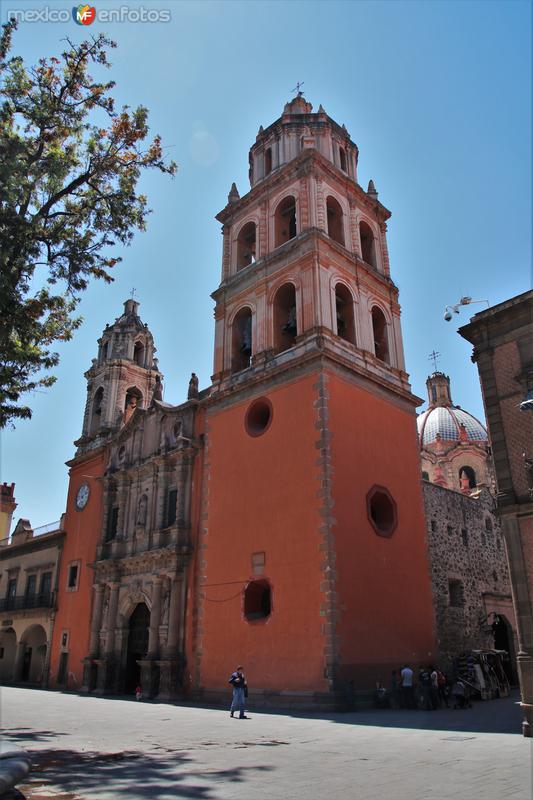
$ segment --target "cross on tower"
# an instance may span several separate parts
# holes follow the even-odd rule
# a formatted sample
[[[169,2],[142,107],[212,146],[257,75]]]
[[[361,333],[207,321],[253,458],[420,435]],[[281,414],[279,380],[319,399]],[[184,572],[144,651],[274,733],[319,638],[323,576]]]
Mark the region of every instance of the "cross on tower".
[[[434,370],[436,373],[437,369],[437,361],[441,356],[441,355],[438,351],[433,350],[431,354],[428,356],[429,360],[433,360],[434,364]]]
[[[130,294],[131,294],[131,299],[133,300],[136,292],[136,288],[134,287],[133,287]]]
[[[295,92],[297,92],[297,96],[300,97],[304,94],[303,93],[300,88],[300,87],[304,85],[304,82],[297,82],[297,83],[296,87],[292,90],[290,91]]]

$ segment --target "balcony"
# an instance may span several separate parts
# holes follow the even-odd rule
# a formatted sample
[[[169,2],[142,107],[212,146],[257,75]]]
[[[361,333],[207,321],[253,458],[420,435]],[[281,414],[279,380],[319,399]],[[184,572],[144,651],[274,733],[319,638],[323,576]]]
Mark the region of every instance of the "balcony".
[[[0,600],[0,612],[25,610],[34,609],[49,609],[55,607],[55,593],[52,592],[31,595],[8,597]]]

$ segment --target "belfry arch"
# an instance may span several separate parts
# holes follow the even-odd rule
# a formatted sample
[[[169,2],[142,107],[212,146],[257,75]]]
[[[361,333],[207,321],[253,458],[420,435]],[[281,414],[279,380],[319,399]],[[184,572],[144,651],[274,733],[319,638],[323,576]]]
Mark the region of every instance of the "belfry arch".
[[[349,289],[343,283],[337,283],[335,287],[335,303],[336,325],[336,331],[338,336],[351,344],[356,345],[356,337],[354,307],[354,303],[352,295]]]
[[[359,224],[359,229],[360,235],[362,259],[368,264],[377,269],[374,235],[372,230],[366,222],[362,220]]]
[[[297,321],[297,314],[296,293],[294,283],[285,283],[276,292],[273,303],[273,323],[274,329],[273,342],[274,350],[279,353],[284,351],[294,346],[298,332]]]
[[[252,353],[252,311],[247,305],[235,315],[232,326],[231,341],[232,345],[231,354],[231,372],[238,372],[248,368],[250,365]]]
[[[275,247],[278,247],[297,236],[296,209],[296,201],[293,195],[287,195],[278,205],[275,212],[274,224],[275,232]]]
[[[345,244],[344,230],[343,213],[340,203],[332,196],[328,196],[326,202],[327,218],[328,234],[330,238],[344,246]]]
[[[242,227],[238,235],[237,242],[237,260],[236,267],[238,271],[248,266],[256,260],[256,222],[250,221]]]
[[[373,306],[371,313],[375,357],[387,364],[390,364],[390,358],[388,338],[387,325],[386,319],[384,314],[378,306]]]

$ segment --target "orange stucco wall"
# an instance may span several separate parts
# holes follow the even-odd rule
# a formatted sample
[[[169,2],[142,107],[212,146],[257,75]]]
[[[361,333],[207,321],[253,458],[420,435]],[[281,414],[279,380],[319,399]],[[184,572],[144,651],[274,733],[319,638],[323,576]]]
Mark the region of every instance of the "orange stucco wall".
[[[388,683],[391,669],[400,667],[403,661],[415,664],[428,662],[435,652],[434,628],[420,472],[415,415],[334,375],[330,375],[327,383],[333,470],[333,490],[338,582],[338,590],[341,604],[338,628],[342,677],[369,685],[378,680]],[[386,487],[397,503],[398,525],[390,539],[377,535],[368,518],[366,500],[367,493],[375,484]]]
[[[256,438],[249,436],[244,427],[245,412],[254,398],[208,413],[208,511],[205,536],[200,536],[198,566],[203,582],[196,645],[201,648],[198,685],[209,690],[225,686],[228,672],[239,662],[244,664],[250,685],[262,690],[326,692],[326,637],[324,565],[324,498],[318,439],[318,372],[265,392],[273,407],[273,420],[267,432]],[[357,688],[374,686],[376,680],[388,681],[390,670],[405,661],[417,664],[431,659],[435,651],[434,628],[414,414],[333,374],[327,374],[326,420],[331,436],[332,517],[333,545],[336,554],[337,634],[340,683],[353,679]],[[252,575],[251,553],[265,551],[264,575],[272,584],[273,612],[267,621],[249,622],[243,617],[243,588]],[[366,494],[374,484],[386,486],[398,503],[398,526],[390,540],[377,535],[367,518]]]
[[[71,467],[65,522],[66,534],[62,552],[59,576],[57,605],[58,609],[55,620],[51,651],[50,674],[50,686],[55,688],[61,649],[61,636],[64,631],[69,631],[68,689],[78,689],[82,686],[83,670],[82,660],[87,654],[88,649],[93,585],[93,570],[87,565],[95,560],[96,546],[101,534],[102,508],[102,481],[98,480],[103,474],[105,465],[104,451],[100,451],[93,456],[84,459]],[[67,591],[68,564],[76,560],[80,561],[79,583],[77,591]],[[83,511],[76,511],[75,500],[79,487],[86,482],[90,488],[90,497]]]
[[[199,541],[205,547],[199,555],[204,582],[199,622],[201,651],[199,685],[209,689],[227,687],[228,676],[238,663],[243,664],[251,686],[264,689],[309,691],[326,689],[323,673],[323,641],[320,615],[319,524],[317,468],[315,390],[316,375],[267,392],[273,407],[273,420],[267,432],[259,437],[250,437],[244,428],[244,416],[252,398],[225,409],[212,408],[208,415],[208,501],[207,535]],[[273,611],[267,621],[246,622],[243,615],[242,589],[252,575],[251,555],[255,552],[265,552],[264,577],[271,581]]]

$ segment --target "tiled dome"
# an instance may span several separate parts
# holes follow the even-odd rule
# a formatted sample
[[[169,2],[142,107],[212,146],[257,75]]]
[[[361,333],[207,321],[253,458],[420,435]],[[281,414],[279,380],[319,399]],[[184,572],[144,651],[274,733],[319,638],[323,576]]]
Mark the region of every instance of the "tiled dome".
[[[475,442],[488,442],[488,436],[485,427],[472,415],[458,407],[449,405],[431,408],[419,415],[417,419],[418,432],[421,446],[434,443],[438,433],[443,441],[460,441],[460,426],[464,425],[468,440]]]

